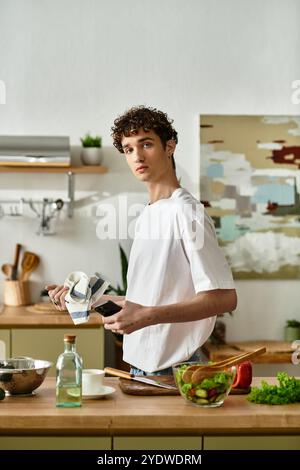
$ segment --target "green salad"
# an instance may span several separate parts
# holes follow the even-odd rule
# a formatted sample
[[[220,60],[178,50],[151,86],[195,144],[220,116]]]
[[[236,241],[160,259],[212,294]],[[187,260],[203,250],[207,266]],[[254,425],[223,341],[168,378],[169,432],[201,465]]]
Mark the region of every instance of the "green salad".
[[[218,372],[213,375],[203,379],[199,384],[194,384],[191,382],[184,382],[182,375],[189,366],[185,364],[176,369],[176,382],[181,394],[189,401],[202,405],[222,403],[229,392],[234,379],[234,373],[227,371]]]

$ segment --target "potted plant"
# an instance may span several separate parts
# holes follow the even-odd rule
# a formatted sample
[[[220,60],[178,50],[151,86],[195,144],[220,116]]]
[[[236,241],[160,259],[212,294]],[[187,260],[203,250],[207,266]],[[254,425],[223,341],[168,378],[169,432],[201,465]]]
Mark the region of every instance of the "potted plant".
[[[292,341],[300,339],[300,322],[294,319],[292,320],[288,320],[286,321],[286,325],[284,331],[284,337],[285,341],[290,342],[294,342]]]
[[[103,157],[102,152],[102,138],[97,135],[94,137],[88,132],[85,136],[80,139],[83,147],[81,154],[82,163],[86,165],[101,165]]]

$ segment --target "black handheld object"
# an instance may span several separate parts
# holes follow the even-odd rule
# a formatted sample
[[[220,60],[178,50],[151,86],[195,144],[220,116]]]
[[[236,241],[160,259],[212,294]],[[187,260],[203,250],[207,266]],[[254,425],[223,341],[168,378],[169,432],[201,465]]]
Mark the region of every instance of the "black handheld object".
[[[96,307],[95,306],[95,311],[96,311],[105,317],[107,317],[112,315],[118,312],[123,308],[111,301],[107,301],[107,302],[103,304]]]

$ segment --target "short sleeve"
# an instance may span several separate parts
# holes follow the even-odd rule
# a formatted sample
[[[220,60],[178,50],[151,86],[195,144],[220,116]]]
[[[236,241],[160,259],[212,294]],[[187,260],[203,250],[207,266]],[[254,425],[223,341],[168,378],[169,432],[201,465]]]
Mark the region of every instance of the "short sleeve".
[[[181,219],[180,225],[182,229],[181,234],[181,239],[184,251],[190,265],[191,273],[196,293],[209,290],[220,289],[234,289],[235,287],[230,267],[218,243],[212,219],[208,215],[200,203],[190,211],[182,211],[180,215]]]

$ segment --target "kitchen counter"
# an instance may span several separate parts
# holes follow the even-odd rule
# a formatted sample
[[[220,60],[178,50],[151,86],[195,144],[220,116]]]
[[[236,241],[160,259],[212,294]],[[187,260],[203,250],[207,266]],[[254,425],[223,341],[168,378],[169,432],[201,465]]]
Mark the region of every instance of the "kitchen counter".
[[[278,364],[291,363],[291,358],[293,351],[291,347],[291,343],[289,342],[266,340],[260,340],[258,341],[249,341],[229,343],[222,345],[214,345],[208,342],[204,345],[203,349],[208,356],[210,360],[215,361],[223,360],[235,355],[253,351],[262,347],[266,347],[266,353],[255,358],[251,361],[256,364],[270,364],[274,363]]]
[[[0,329],[11,328],[61,328],[65,327],[70,328],[76,328],[67,311],[57,311],[49,313],[35,313],[29,312],[25,306],[19,307],[11,307],[5,306],[0,312]],[[80,328],[94,328],[102,325],[101,316],[96,313],[91,313],[90,317],[88,322],[80,325]]]
[[[210,409],[198,408],[188,404],[179,396],[136,396],[123,394],[118,385],[118,378],[105,378],[105,384],[117,388],[114,394],[101,399],[84,399],[82,408],[76,409],[55,408],[55,378],[47,378],[34,396],[26,397],[6,397],[0,404],[1,415],[0,426],[0,434],[4,435],[77,436],[112,436],[169,435],[177,436],[192,435],[196,436],[205,435],[285,435],[300,434],[300,404],[273,406],[253,404],[247,401],[245,395],[230,395],[225,402],[222,407]],[[253,383],[260,384],[261,378],[255,378]],[[276,379],[267,378],[270,383]]]

